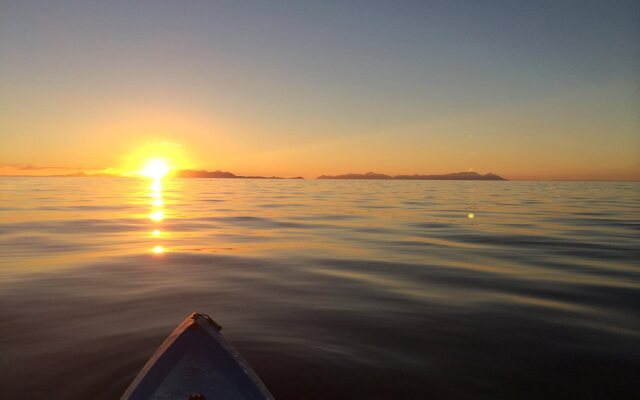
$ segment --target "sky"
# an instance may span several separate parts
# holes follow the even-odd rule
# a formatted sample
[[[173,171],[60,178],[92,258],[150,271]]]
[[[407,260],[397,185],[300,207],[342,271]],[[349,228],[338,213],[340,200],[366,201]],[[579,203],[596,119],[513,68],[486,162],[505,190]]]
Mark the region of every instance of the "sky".
[[[229,171],[243,175],[312,176],[371,171],[390,174],[431,174],[463,171],[492,172],[511,179],[553,179],[640,180],[640,1],[517,1],[345,1],[0,1],[0,174],[47,174],[83,170],[89,172],[131,170],[145,158],[155,156],[169,157],[174,167]]]

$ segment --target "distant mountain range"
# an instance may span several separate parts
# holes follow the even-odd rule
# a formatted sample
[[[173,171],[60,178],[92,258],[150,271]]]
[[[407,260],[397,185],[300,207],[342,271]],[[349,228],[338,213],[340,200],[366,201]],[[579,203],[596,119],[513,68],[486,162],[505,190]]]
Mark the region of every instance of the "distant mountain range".
[[[505,179],[492,173],[485,174],[483,175],[476,172],[461,172],[438,175],[399,175],[393,176],[372,172],[368,172],[364,174],[356,174],[352,173],[348,174],[331,176],[332,175],[321,175],[316,179],[346,179],[379,180],[487,180],[504,181]]]
[[[365,180],[482,180],[505,181],[506,179],[492,173],[482,175],[475,172],[462,172],[438,175],[399,175],[393,176],[371,172],[363,174],[352,173],[340,175],[321,175],[315,179],[342,179]],[[236,175],[230,172],[217,170],[216,171],[196,170],[178,170],[172,176],[179,178],[211,178],[234,179],[305,179],[300,176],[291,178],[287,178],[272,176],[246,176]],[[122,175],[104,173],[88,174],[84,172],[76,172],[76,173],[56,175],[38,175],[41,177],[119,177]],[[30,175],[35,177],[37,175]]]
[[[506,179],[494,174],[490,173],[483,175],[473,172],[462,172],[439,175],[401,175],[393,176],[371,172],[363,174],[349,174],[330,176],[332,175],[321,175],[316,179],[367,179],[371,180],[375,179],[380,180],[494,180],[501,181]],[[288,179],[274,176],[269,177],[257,176],[239,176],[229,172],[217,170],[212,172],[203,170],[180,170],[175,173],[174,177],[185,178],[230,178],[253,179]],[[305,179],[301,177],[290,178],[291,179]]]
[[[285,178],[273,176],[268,177],[260,176],[242,176],[236,175],[230,172],[222,171],[218,170],[214,171],[198,170],[178,170],[174,175],[175,177],[182,178],[224,178],[231,179],[235,178],[242,179],[305,179],[301,177]]]

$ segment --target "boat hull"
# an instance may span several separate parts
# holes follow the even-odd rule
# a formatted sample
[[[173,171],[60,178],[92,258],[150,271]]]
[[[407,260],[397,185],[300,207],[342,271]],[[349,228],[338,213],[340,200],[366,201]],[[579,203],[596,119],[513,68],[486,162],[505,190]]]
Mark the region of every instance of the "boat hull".
[[[161,345],[149,360],[122,396],[120,400],[186,400],[190,399],[209,400],[217,399],[234,400],[261,400],[273,398],[264,385],[248,364],[223,336],[219,325],[206,315],[194,313],[182,322]]]

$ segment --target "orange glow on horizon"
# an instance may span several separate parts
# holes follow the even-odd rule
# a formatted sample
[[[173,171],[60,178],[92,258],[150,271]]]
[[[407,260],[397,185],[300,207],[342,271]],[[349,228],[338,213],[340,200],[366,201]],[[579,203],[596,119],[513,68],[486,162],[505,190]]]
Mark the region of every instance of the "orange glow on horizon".
[[[181,144],[173,142],[163,141],[154,141],[135,146],[132,152],[122,158],[121,173],[126,176],[144,176],[156,180],[160,180],[171,174],[174,170],[187,169],[191,167],[190,157],[188,157],[185,150]]]

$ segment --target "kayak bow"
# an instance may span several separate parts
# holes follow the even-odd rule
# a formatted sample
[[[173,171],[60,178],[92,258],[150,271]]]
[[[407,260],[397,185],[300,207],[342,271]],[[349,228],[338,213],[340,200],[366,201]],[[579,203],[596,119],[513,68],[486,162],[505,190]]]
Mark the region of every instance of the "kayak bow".
[[[226,340],[220,331],[221,327],[207,315],[194,313],[179,325],[154,353],[124,393],[121,400],[212,400],[216,399],[235,400],[273,400],[272,396],[250,366]]]

